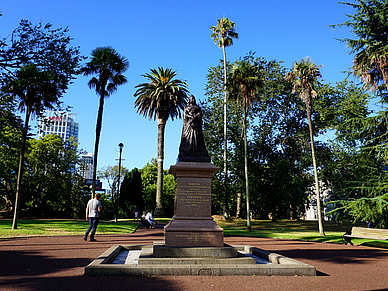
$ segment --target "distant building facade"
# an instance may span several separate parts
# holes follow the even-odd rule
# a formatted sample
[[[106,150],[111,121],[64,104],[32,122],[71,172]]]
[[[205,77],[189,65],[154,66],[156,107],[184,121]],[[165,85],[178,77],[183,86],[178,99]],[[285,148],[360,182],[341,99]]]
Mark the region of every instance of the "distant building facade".
[[[59,135],[65,142],[69,141],[70,137],[74,137],[76,141],[78,140],[79,124],[75,122],[75,115],[77,114],[72,114],[66,111],[46,111],[44,117],[40,119],[39,124],[38,138],[44,137],[45,135],[54,134]]]
[[[81,164],[80,173],[83,177],[85,180],[92,179],[93,177],[93,169],[94,155],[91,153],[84,153],[86,154],[81,154]]]
[[[308,204],[305,204],[305,215],[303,218],[307,220],[318,220],[317,201],[315,182],[308,190],[307,192],[310,198]],[[320,192],[321,200],[321,206],[323,213],[323,219],[325,220],[329,220],[332,219],[325,214],[332,209],[329,209],[327,204],[330,200],[331,194],[331,188],[320,180],[319,183]]]
[[[68,142],[71,137],[75,138],[75,142],[78,142],[79,124],[75,122],[75,115],[77,114],[72,114],[66,111],[45,111],[45,115],[39,119],[39,123],[38,138],[41,138],[47,135],[54,134],[60,136],[64,142]],[[71,173],[78,172],[77,166],[71,164],[69,169]]]

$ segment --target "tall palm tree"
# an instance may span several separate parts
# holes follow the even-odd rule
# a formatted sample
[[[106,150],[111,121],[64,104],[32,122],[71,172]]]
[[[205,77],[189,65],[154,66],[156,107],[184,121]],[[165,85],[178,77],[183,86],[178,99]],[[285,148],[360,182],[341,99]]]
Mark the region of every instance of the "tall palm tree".
[[[230,93],[230,97],[237,103],[241,105],[243,112],[242,128],[244,140],[244,156],[245,182],[247,217],[247,227],[249,231],[251,231],[250,208],[249,183],[248,176],[248,161],[247,138],[247,112],[253,101],[257,101],[257,88],[261,86],[261,82],[259,70],[256,63],[253,64],[247,60],[243,60],[236,63],[233,67],[231,77],[228,83],[228,88]]]
[[[238,39],[238,33],[235,32],[235,23],[231,21],[227,18],[223,17],[223,18],[217,20],[217,25],[210,28],[212,31],[211,37],[218,46],[222,48],[223,54],[224,76],[224,198],[223,215],[225,219],[229,219],[229,213],[227,195],[227,91],[226,87],[227,79],[226,54],[225,48],[233,44],[233,39]]]
[[[321,203],[320,191],[318,179],[317,168],[314,148],[314,144],[312,124],[311,116],[312,112],[312,99],[318,96],[314,88],[318,78],[321,78],[320,70],[321,66],[316,65],[311,58],[307,57],[294,63],[293,68],[286,75],[286,80],[293,83],[293,93],[296,93],[300,89],[299,97],[304,101],[306,108],[307,115],[309,126],[310,137],[312,156],[314,171],[315,184],[317,199],[318,223],[319,229],[319,233],[322,237],[325,235],[323,225]]]
[[[21,192],[21,187],[23,172],[23,168],[26,142],[29,124],[29,121],[31,114],[41,114],[44,108],[52,109],[54,104],[58,102],[58,99],[61,94],[61,90],[57,83],[53,82],[54,78],[52,74],[48,72],[41,71],[34,65],[27,65],[15,72],[15,78],[11,79],[2,89],[2,92],[13,96],[20,100],[19,105],[19,110],[23,112],[24,110],[26,111],[25,122],[22,139],[17,180],[17,186],[12,229],[17,229],[17,223]]]
[[[165,125],[169,117],[173,120],[177,117],[181,118],[181,111],[187,103],[188,93],[189,93],[187,88],[188,84],[184,81],[178,79],[174,79],[178,74],[170,68],[165,69],[160,67],[157,69],[151,69],[150,72],[143,75],[142,76],[148,79],[149,83],[141,83],[134,87],[137,89],[133,97],[137,97],[135,103],[135,107],[137,107],[137,112],[150,119],[157,119],[158,127],[158,158],[157,181],[156,206],[154,213],[154,217],[162,217],[164,213],[162,201],[163,179],[164,142]]]
[[[127,78],[122,74],[129,68],[129,63],[126,58],[117,53],[117,51],[110,47],[98,47],[91,52],[91,60],[80,70],[85,76],[96,75],[89,80],[88,85],[90,89],[94,88],[97,94],[100,97],[97,121],[96,126],[96,133],[94,155],[93,171],[92,198],[95,194],[95,187],[97,171],[97,162],[99,143],[101,131],[104,101],[105,98],[110,96],[112,93],[116,92],[119,86],[124,84],[127,82]]]

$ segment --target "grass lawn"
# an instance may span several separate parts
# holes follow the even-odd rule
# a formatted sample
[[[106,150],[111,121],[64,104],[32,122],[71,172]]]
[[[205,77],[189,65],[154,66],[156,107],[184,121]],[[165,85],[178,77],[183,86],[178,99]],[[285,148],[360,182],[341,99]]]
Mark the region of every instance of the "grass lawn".
[[[8,219],[0,219],[0,238],[37,236],[47,236],[70,235],[80,235],[84,234],[89,225],[88,221],[84,220],[52,220],[48,219],[28,220],[18,220],[18,227],[16,230],[12,230],[12,220]],[[100,221],[97,230],[99,234],[124,234],[133,233],[140,223],[129,220],[121,220],[116,223],[108,221]]]
[[[325,236],[319,236],[318,229],[318,225],[316,221],[297,221],[281,220],[274,222],[267,220],[251,220],[252,231],[250,233],[246,227],[246,220],[238,219],[227,221],[223,220],[219,216],[215,216],[216,223],[223,228],[225,236],[244,236],[274,238],[325,242],[336,243],[344,243],[343,236],[344,232],[351,229],[352,223],[340,224],[330,221],[324,222]],[[87,220],[58,220],[52,219],[18,220],[18,230],[12,230],[12,219],[0,219],[0,238],[39,236],[78,235],[83,235],[88,226]],[[100,234],[126,234],[133,233],[140,223],[127,219],[122,219],[117,222],[107,221],[100,221],[97,232]],[[364,239],[352,239],[352,242],[357,245],[388,248],[388,242]],[[167,218],[157,218],[158,223],[167,223],[171,220]]]
[[[237,219],[228,221],[215,217],[217,224],[223,228],[225,235],[275,238],[314,241],[335,243],[344,243],[343,236],[346,230],[350,230],[353,225],[350,223],[339,224],[331,221],[325,221],[324,226],[325,236],[320,236],[318,230],[318,223],[315,221],[308,221],[302,220],[298,221],[282,220],[275,222],[267,220],[252,220],[251,223],[252,232],[247,231],[246,220]],[[388,248],[388,242],[366,239],[352,239],[352,242],[357,245],[371,246],[376,247]],[[364,225],[356,225],[359,226],[366,226]]]

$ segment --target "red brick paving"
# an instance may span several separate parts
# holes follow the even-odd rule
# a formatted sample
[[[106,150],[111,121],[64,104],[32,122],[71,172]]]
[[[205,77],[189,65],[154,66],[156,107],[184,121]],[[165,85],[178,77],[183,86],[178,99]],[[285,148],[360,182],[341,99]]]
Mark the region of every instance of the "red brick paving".
[[[154,241],[163,240],[163,229],[140,229],[135,234],[119,235],[96,235],[98,241],[93,243],[84,241],[82,236],[16,238],[12,239],[0,239],[0,290],[16,290],[20,291],[41,290],[59,291],[64,290],[140,290],[148,291],[153,290],[193,290],[197,291],[206,290],[238,291],[245,290],[388,290],[388,250],[356,246],[355,247],[336,244],[257,238],[235,237],[225,237],[225,242],[232,245],[243,244],[254,246],[290,257],[315,266],[319,275],[315,277],[275,277],[264,276],[196,277],[192,276],[170,277],[91,277],[83,275],[84,267],[114,244],[150,244]]]

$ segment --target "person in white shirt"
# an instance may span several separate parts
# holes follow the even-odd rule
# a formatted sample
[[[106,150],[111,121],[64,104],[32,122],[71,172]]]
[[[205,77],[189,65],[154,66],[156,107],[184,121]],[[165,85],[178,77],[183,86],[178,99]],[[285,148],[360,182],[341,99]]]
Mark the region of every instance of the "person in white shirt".
[[[84,240],[87,241],[88,234],[89,234],[91,230],[90,240],[91,242],[96,241],[94,238],[98,224],[99,220],[99,212],[101,212],[102,206],[101,202],[99,201],[101,197],[101,193],[97,193],[96,195],[95,193],[95,198],[89,200],[86,209],[86,220],[89,220],[89,227],[86,231],[84,236]]]
[[[150,228],[153,228],[154,226],[155,221],[154,221],[151,211],[148,211],[148,212],[145,217],[145,221],[146,219],[150,225]]]

